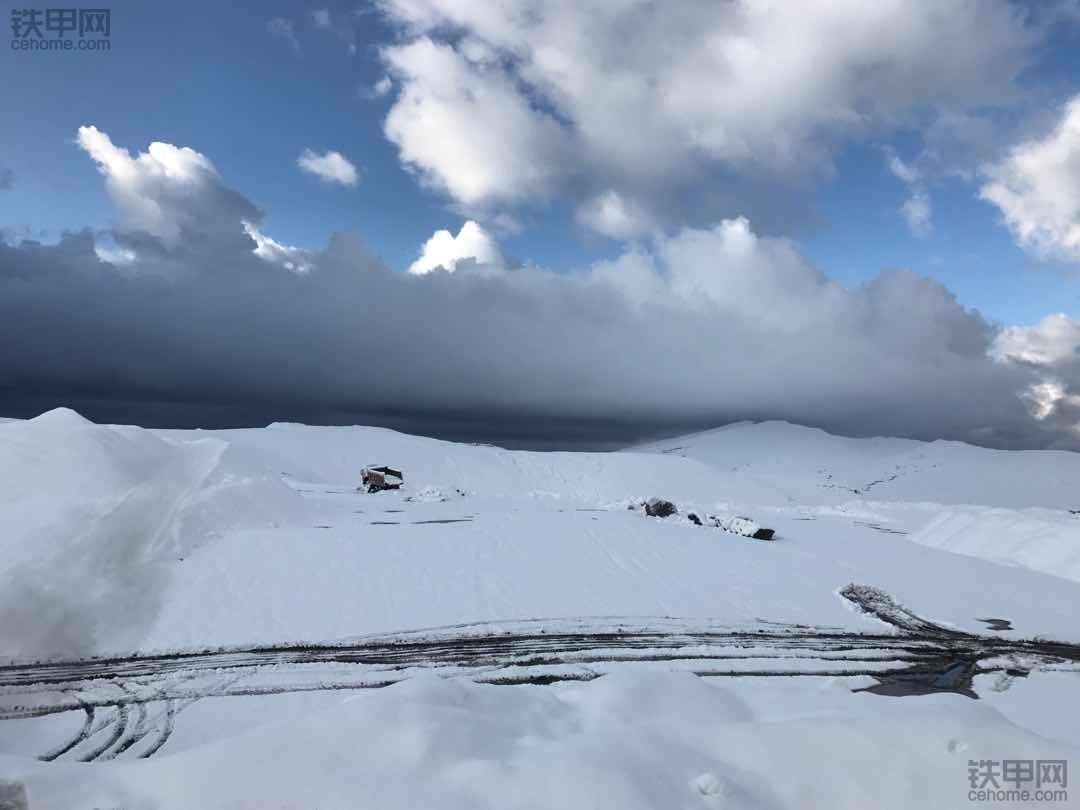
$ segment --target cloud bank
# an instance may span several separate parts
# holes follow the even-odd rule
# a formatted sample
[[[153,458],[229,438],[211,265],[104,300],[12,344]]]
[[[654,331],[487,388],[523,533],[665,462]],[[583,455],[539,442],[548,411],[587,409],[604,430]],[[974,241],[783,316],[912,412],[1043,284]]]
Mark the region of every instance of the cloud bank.
[[[354,237],[339,235],[319,252],[285,246],[260,233],[261,211],[225,185],[208,158],[193,150],[157,143],[135,157],[93,127],[83,127],[78,141],[98,165],[119,214],[113,240],[127,258],[114,264],[89,232],[68,234],[57,244],[0,244],[0,408],[9,413],[40,405],[91,401],[113,414],[139,413],[138,404],[169,403],[197,414],[257,403],[268,412],[304,420],[326,413],[407,414],[420,426],[455,419],[493,422],[521,435],[555,422],[663,430],[749,418],[781,418],[852,434],[879,433],[956,438],[1009,447],[1075,444],[1071,425],[1033,417],[1022,396],[1045,377],[1020,351],[1001,352],[1002,341],[1016,340],[960,305],[942,285],[905,271],[886,272],[864,286],[846,290],[809,264],[788,240],[757,236],[745,218],[659,237],[575,274],[556,274],[533,268],[464,273],[401,273],[386,268]],[[487,259],[469,226],[425,245],[424,256],[442,264],[471,253],[471,267]]]

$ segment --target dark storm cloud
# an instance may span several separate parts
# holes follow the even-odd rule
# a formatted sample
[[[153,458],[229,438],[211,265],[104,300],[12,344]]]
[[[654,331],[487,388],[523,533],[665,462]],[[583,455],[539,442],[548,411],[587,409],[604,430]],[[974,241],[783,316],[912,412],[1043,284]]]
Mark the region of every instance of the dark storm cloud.
[[[5,401],[35,397],[67,402],[94,399],[130,409],[132,403],[170,403],[214,420],[215,410],[267,418],[366,413],[414,421],[496,419],[504,436],[527,431],[529,424],[560,421],[661,428],[678,424],[719,422],[737,418],[783,418],[848,431],[979,438],[978,430],[995,427],[983,440],[1017,430],[1036,442],[1016,393],[1025,381],[1023,374],[985,358],[989,326],[956,306],[938,286],[906,274],[887,275],[854,296],[854,312],[830,334],[798,328],[784,335],[759,324],[762,312],[726,313],[704,300],[699,308],[658,297],[636,305],[604,280],[568,278],[536,272],[413,276],[387,271],[353,240],[336,239],[307,274],[292,273],[242,252],[173,278],[142,267],[118,269],[97,259],[90,234],[71,235],[55,246],[0,247],[0,363]]]
[[[224,185],[205,157],[164,145],[134,158],[108,144],[94,151],[124,225],[114,235],[121,257],[110,264],[90,233],[68,234],[57,244],[0,245],[0,408],[12,414],[54,404],[85,404],[96,419],[164,424],[258,423],[272,419],[381,422],[423,432],[542,445],[565,439],[598,444],[745,418],[782,418],[853,434],[881,433],[969,439],[991,444],[1045,445],[1056,439],[1031,419],[1017,394],[1032,382],[1031,370],[987,356],[997,331],[976,314],[962,308],[941,285],[906,272],[888,272],[859,290],[842,289],[813,268],[786,241],[756,237],[745,220],[728,220],[711,229],[689,230],[575,275],[477,268],[419,276],[389,271],[355,237],[337,236],[323,252],[307,252],[275,243],[258,231],[259,210]],[[180,195],[154,160],[164,161],[185,189]]]

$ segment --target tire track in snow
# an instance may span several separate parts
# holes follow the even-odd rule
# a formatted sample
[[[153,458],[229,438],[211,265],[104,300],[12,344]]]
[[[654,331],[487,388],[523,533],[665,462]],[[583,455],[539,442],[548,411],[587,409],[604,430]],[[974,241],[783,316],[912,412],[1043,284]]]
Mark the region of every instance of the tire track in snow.
[[[85,761],[122,755],[148,733],[137,720],[129,731],[131,705],[145,721],[145,703],[165,702],[165,714],[158,738],[140,756],[150,756],[169,740],[179,710],[204,697],[238,697],[293,692],[380,688],[407,678],[420,670],[492,684],[545,684],[569,680],[593,680],[616,666],[662,662],[705,677],[875,677],[881,686],[868,689],[879,694],[919,694],[944,691],[974,696],[971,679],[982,672],[1001,672],[1015,676],[1040,668],[1080,669],[1080,644],[969,633],[937,624],[896,603],[887,593],[868,586],[849,585],[838,593],[865,614],[889,626],[889,633],[766,623],[736,629],[675,619],[593,619],[485,624],[362,639],[338,644],[292,644],[0,666],[0,719],[42,716],[66,711],[113,707],[112,732],[105,741],[77,758]],[[102,730],[103,726],[50,753],[59,758]],[[58,689],[78,690],[80,694],[66,701],[55,698]]]
[[[70,740],[58,747],[38,757],[39,760],[49,762],[56,760],[73,749],[89,737],[95,721],[95,707],[87,705],[82,709],[85,713],[85,717],[83,725]]]
[[[139,758],[149,758],[159,751],[168,741],[174,729],[174,719],[177,711],[174,700],[170,699],[166,701],[164,724],[157,739],[144,751],[139,756]]]
[[[125,703],[116,704],[116,713],[115,718],[111,723],[112,732],[107,737],[99,746],[78,756],[79,762],[93,762],[118,742],[125,732],[129,717],[129,706]]]

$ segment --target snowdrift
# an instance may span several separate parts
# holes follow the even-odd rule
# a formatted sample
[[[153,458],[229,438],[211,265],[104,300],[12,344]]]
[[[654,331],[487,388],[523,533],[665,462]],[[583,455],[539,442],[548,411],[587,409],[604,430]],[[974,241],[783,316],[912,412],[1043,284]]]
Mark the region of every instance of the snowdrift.
[[[0,539],[0,647],[5,657],[18,658],[92,653],[106,637],[108,645],[136,645],[156,614],[169,581],[168,561],[183,557],[209,538],[246,525],[263,525],[304,513],[297,495],[243,452],[234,451],[224,440],[199,436],[185,441],[163,438],[141,428],[94,425],[69,409],[56,409],[34,419],[0,424],[0,511],[6,531]]]

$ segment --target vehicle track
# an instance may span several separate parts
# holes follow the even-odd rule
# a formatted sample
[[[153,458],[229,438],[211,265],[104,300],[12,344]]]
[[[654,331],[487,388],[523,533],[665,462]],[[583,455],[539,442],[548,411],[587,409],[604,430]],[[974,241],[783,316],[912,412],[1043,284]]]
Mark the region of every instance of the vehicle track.
[[[85,717],[84,722],[80,730],[65,743],[58,747],[40,756],[39,759],[47,762],[56,760],[70,751],[84,741],[89,738],[94,724],[96,711],[94,707],[90,706],[84,706]]]
[[[69,741],[39,757],[49,762],[70,755],[84,761],[116,758],[128,752],[145,758],[159,751],[170,739],[179,710],[202,698],[270,695],[291,692],[381,688],[426,670],[489,684],[541,684],[598,678],[613,667],[642,662],[663,663],[705,677],[873,676],[879,684],[862,690],[884,695],[906,695],[945,691],[977,697],[971,684],[975,675],[991,671],[1023,676],[1033,668],[1080,669],[1080,645],[1037,638],[1012,639],[949,628],[921,617],[876,588],[851,584],[838,593],[861,612],[888,625],[881,633],[763,622],[743,628],[674,619],[576,619],[469,625],[328,644],[299,643],[0,665],[0,719],[30,718],[70,711],[87,713],[83,726]],[[111,727],[104,740],[88,750],[86,741],[105,729]],[[109,723],[96,727],[107,708],[116,712]],[[157,734],[138,754],[137,743]]]
[[[100,744],[90,750],[79,755],[78,759],[82,762],[91,762],[102,756],[122,738],[127,728],[129,720],[129,707],[127,703],[120,703],[115,706],[116,716],[114,721],[107,725],[102,726],[102,729],[109,728],[110,732]]]

